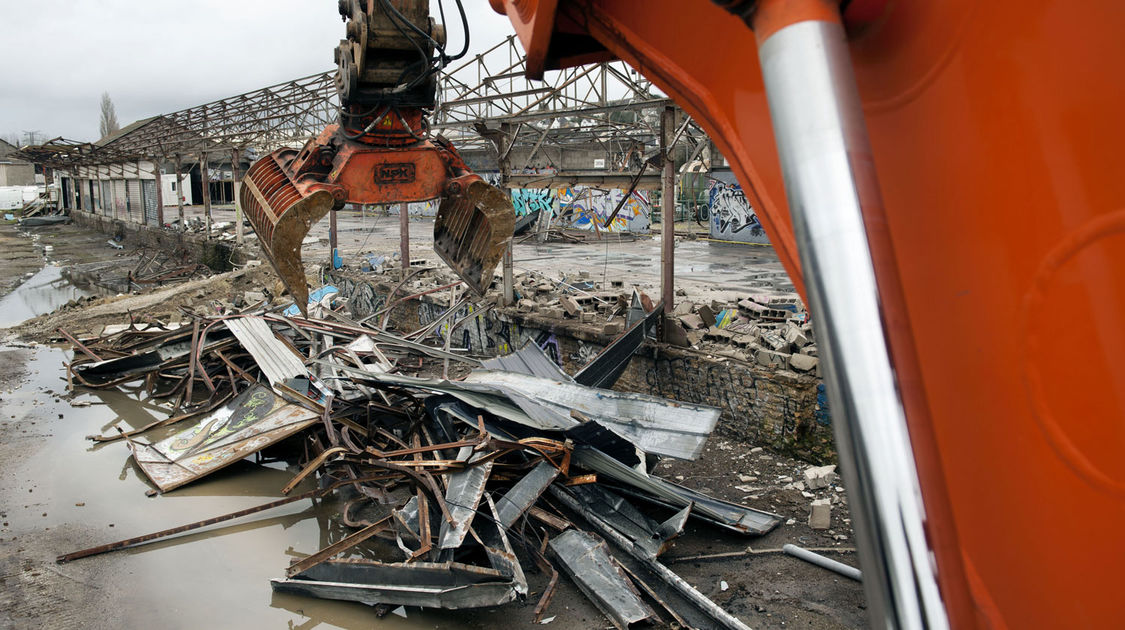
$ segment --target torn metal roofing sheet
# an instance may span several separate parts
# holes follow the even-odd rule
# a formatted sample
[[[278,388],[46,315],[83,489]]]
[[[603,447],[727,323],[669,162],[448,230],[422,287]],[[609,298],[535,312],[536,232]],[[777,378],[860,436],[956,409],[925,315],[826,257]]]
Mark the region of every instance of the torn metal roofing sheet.
[[[499,520],[505,528],[510,528],[519,518],[538,498],[554,480],[559,473],[558,469],[544,460],[526,474],[503,496],[496,501],[499,507]]]
[[[678,508],[692,506],[691,516],[702,518],[731,530],[745,534],[765,534],[779,525],[784,518],[779,515],[723,501],[629,467],[593,448],[580,446],[575,449],[573,457],[575,462],[587,469],[653,496],[666,505]]]
[[[649,329],[657,323],[663,311],[662,302],[644,318],[629,325],[626,330],[609,344],[585,366],[575,374],[574,381],[582,385],[604,388],[611,388],[627,367],[633,356],[643,343]]]
[[[538,418],[556,417],[561,425],[569,420],[572,427],[579,421],[572,419],[572,410],[614,431],[648,453],[690,460],[697,459],[702,454],[706,441],[718,422],[720,411],[716,408],[680,402],[648,395],[590,388],[574,383],[561,382],[508,372],[476,371],[466,376],[464,384],[484,385],[505,394],[531,416]],[[543,414],[541,410],[549,410],[550,415]]]
[[[474,608],[498,605],[513,601],[519,597],[514,579],[504,575],[498,570],[453,562],[439,563],[416,562],[410,563],[383,563],[359,560],[326,561],[292,578],[274,579],[270,581],[275,591],[322,598],[362,602],[371,605],[380,604],[452,609]]]
[[[609,553],[606,543],[592,534],[574,529],[570,529],[551,539],[549,546],[564,570],[581,590],[613,623],[616,628],[623,630],[659,620],[654,611],[643,601],[635,588]]]
[[[214,472],[246,457],[303,429],[318,421],[318,414],[283,400],[266,387],[254,384],[225,406],[201,418],[191,427],[157,443],[148,445],[130,442],[134,457],[144,473],[157,485],[162,492],[166,492]]]
[[[563,371],[536,343],[528,341],[519,351],[481,361],[481,367],[487,370],[512,372],[536,376],[543,378],[573,382],[572,378]]]
[[[266,321],[259,317],[248,317],[227,318],[224,323],[238,339],[241,345],[251,354],[255,361],[272,385],[283,383],[297,376],[308,374],[303,361],[288,345],[278,339]]]
[[[484,488],[492,468],[493,462],[489,461],[482,464],[472,465],[464,469],[453,472],[448,475],[448,482],[445,496],[453,522],[442,521],[440,529],[438,548],[443,549],[451,549],[459,547],[462,543],[472,522],[484,492]],[[473,451],[472,447],[465,446],[458,455],[458,460],[468,461]]]
[[[575,485],[569,490],[589,508],[600,515],[611,525],[635,543],[646,555],[655,558],[668,549],[671,540],[680,534],[690,506],[685,508],[672,517],[672,524],[665,526],[648,517],[622,497],[596,484]]]

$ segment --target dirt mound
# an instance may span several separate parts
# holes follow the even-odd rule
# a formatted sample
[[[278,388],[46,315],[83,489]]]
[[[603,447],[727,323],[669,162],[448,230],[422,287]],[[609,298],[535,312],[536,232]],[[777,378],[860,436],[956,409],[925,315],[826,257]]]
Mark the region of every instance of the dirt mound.
[[[86,301],[65,306],[51,313],[34,318],[12,328],[8,332],[22,339],[44,342],[59,338],[58,329],[63,328],[72,334],[82,336],[99,334],[106,325],[128,323],[130,317],[139,322],[158,320],[164,322],[178,322],[184,319],[183,309],[199,313],[215,314],[222,308],[228,308],[240,302],[245,292],[267,289],[279,295],[281,285],[270,269],[255,266],[162,288],[143,293],[103,298],[91,298]]]

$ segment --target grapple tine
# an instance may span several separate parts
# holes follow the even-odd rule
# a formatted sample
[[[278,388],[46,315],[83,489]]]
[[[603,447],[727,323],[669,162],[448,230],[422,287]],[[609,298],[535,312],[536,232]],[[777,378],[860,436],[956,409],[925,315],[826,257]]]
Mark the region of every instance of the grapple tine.
[[[320,190],[304,195],[293,184],[273,153],[260,159],[252,165],[243,179],[239,197],[243,209],[259,239],[261,248],[287,288],[303,315],[307,316],[308,290],[301,253],[301,244],[311,227],[329,211],[335,202],[331,192]]]
[[[470,174],[452,180],[440,205],[434,224],[434,248],[439,257],[455,272],[476,295],[483,296],[491,284],[493,273],[512,237],[515,223],[515,213],[510,197],[478,176]]]

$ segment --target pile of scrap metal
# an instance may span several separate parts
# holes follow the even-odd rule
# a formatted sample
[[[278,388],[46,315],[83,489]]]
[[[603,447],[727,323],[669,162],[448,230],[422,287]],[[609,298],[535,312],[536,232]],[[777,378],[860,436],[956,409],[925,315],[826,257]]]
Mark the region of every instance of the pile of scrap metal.
[[[664,566],[658,559],[691,518],[744,535],[765,534],[781,522],[777,515],[722,501],[648,473],[649,463],[662,457],[696,460],[719,417],[718,409],[609,389],[656,317],[643,317],[572,378],[532,343],[508,356],[480,360],[430,346],[316,307],[311,318],[277,314],[253,305],[254,313],[195,319],[190,325],[132,327],[86,342],[67,335],[77,350],[67,373],[73,383],[98,389],[142,381],[150,397],[172,401],[169,419],[94,440],[126,439],[139,466],[161,492],[171,491],[268,447],[288,445],[298,472],[281,492],[289,496],[256,508],[59,557],[60,562],[129,546],[299,500],[334,495],[343,503],[342,520],[356,532],[293,564],[272,584],[276,590],[324,598],[357,601],[380,607],[476,608],[524,599],[529,593],[528,572],[544,583],[535,613],[537,622],[550,603],[561,568],[619,629],[663,620],[687,627],[746,627]],[[143,442],[140,433],[170,423],[184,423],[184,429],[156,442]],[[470,371],[459,380],[426,376],[446,372],[449,360]],[[291,495],[303,480],[318,480],[315,490]]]

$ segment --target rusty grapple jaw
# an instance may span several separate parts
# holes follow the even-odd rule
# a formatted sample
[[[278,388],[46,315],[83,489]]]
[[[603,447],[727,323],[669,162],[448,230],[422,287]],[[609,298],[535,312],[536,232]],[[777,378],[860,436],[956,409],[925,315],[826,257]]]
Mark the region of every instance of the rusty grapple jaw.
[[[295,187],[278,162],[276,152],[260,159],[252,165],[243,179],[239,196],[241,205],[258,237],[261,248],[275,269],[303,315],[307,317],[308,288],[301,253],[302,243],[312,226],[327,214],[337,200],[327,190],[320,190],[304,195]]]
[[[467,174],[450,180],[440,204],[434,225],[434,251],[464,282],[478,296],[483,296],[491,284],[494,272],[511,240],[515,224],[515,212],[510,197],[477,175]]]

